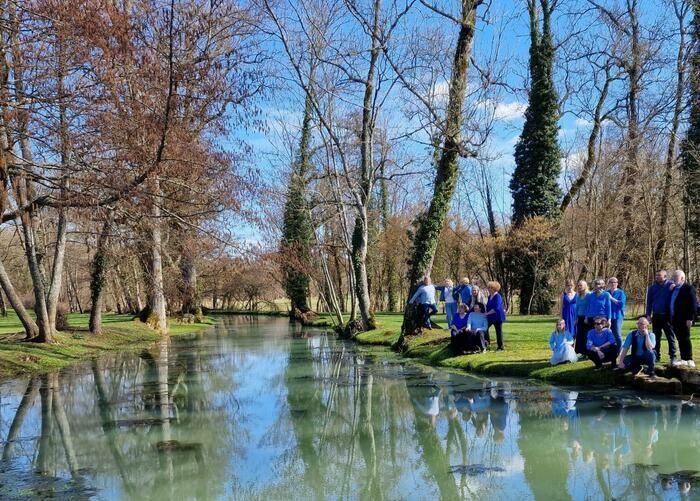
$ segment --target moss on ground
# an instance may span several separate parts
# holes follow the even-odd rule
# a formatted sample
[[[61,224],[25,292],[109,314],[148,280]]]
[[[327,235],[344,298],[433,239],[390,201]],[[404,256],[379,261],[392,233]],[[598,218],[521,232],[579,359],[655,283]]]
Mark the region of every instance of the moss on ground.
[[[8,312],[8,317],[0,317],[0,377],[8,377],[25,373],[45,372],[61,368],[88,359],[105,352],[140,349],[150,346],[162,336],[129,315],[106,314],[103,318],[103,333],[98,336],[91,335],[87,330],[89,314],[70,314],[67,318],[72,330],[58,333],[54,344],[44,344],[23,342],[22,326],[14,313]],[[194,333],[214,324],[212,318],[206,318],[203,324],[182,324],[172,321],[169,325],[170,336],[175,336]]]
[[[432,364],[490,376],[500,376],[532,378],[553,383],[574,385],[593,384],[602,385],[621,382],[621,377],[608,370],[595,371],[593,363],[589,361],[554,366],[549,365],[550,352],[548,341],[556,320],[555,316],[511,316],[504,325],[504,340],[506,351],[502,352],[490,351],[480,354],[454,356],[449,349],[449,332],[443,328],[426,331],[423,335],[409,338],[404,355]],[[377,314],[377,330],[359,334],[356,339],[361,344],[390,346],[398,340],[402,321],[402,314]],[[696,359],[700,359],[700,342],[699,329],[693,328],[692,335]],[[627,319],[624,324],[624,333],[635,328],[635,319]],[[666,338],[662,342],[662,355],[664,361],[668,361]]]

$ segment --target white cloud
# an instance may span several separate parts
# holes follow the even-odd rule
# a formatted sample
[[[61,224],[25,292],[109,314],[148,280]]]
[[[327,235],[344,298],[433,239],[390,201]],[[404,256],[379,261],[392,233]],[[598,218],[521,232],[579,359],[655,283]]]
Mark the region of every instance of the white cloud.
[[[498,102],[495,107],[494,117],[499,120],[511,121],[514,120],[522,119],[527,107],[526,103],[514,101],[516,102]]]
[[[592,121],[589,120],[584,118],[578,117],[575,120],[575,124],[580,127],[589,127],[592,125]]]

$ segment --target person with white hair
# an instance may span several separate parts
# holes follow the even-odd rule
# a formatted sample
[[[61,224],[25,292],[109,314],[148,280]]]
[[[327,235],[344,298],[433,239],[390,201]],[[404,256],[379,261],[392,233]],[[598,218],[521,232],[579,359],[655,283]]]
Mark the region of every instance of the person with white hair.
[[[674,285],[671,295],[670,305],[671,323],[678,342],[680,354],[680,359],[674,364],[696,368],[693,359],[692,346],[690,336],[690,330],[693,324],[697,310],[697,294],[695,288],[686,282],[686,276],[683,270],[677,270],[672,273],[672,278]]]

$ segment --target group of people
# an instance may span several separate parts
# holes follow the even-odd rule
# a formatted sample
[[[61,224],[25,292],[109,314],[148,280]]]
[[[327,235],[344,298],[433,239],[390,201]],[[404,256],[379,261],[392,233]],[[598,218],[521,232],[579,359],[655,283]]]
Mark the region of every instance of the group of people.
[[[669,279],[666,270],[656,272],[654,282],[648,288],[645,315],[639,318],[635,329],[623,339],[622,333],[627,297],[615,276],[606,281],[599,278],[594,280],[592,292],[584,280],[579,281],[575,291],[573,280],[567,279],[561,301],[561,315],[548,341],[552,351],[551,364],[570,363],[587,357],[600,369],[607,363],[622,370],[640,371],[644,366],[652,377],[655,373],[655,366],[661,359],[661,334],[666,336],[671,365],[695,368],[690,333],[697,310],[697,296],[695,288],[687,282],[685,273],[681,270],[674,271]],[[422,309],[424,326],[429,329],[433,328],[432,316],[438,312],[435,293],[440,292],[439,300],[444,302],[446,319],[451,335],[452,350],[457,353],[476,353],[485,351],[489,344],[491,326],[496,331],[497,351],[504,350],[503,333],[502,329],[506,316],[499,282],[491,281],[485,284],[489,295],[485,298],[478,284],[470,282],[468,277],[463,278],[457,286],[449,279],[437,286],[432,284],[430,277],[425,277],[422,284],[410,299],[409,304],[417,305]]]
[[[438,312],[436,301],[436,291],[440,292],[440,301],[444,301],[446,320],[451,333],[451,342],[453,350],[458,353],[475,352],[484,352],[490,342],[490,328],[493,327],[496,333],[497,351],[503,351],[504,347],[502,326],[506,320],[506,316],[503,299],[500,293],[501,285],[496,281],[491,281],[486,284],[489,297],[484,297],[478,284],[470,282],[469,277],[464,277],[457,286],[448,278],[443,284],[433,285],[430,277],[425,276],[422,283],[408,302],[422,307],[424,326],[429,329],[433,328],[431,317]]]
[[[576,292],[572,279],[565,282],[560,319],[550,337],[552,356],[550,363],[555,364],[573,362],[586,356],[599,368],[608,363],[622,370],[640,371],[644,366],[651,377],[655,375],[655,365],[661,359],[661,333],[666,336],[671,365],[695,368],[690,337],[690,332],[697,310],[697,297],[695,288],[686,282],[686,274],[681,270],[674,271],[669,281],[666,270],[656,272],[654,282],[648,288],[645,315],[638,319],[636,328],[622,340],[622,327],[627,299],[625,292],[619,287],[617,278],[610,277],[606,291],[604,279],[596,279],[593,283],[594,291],[588,291],[588,283],[579,280]],[[678,358],[676,343],[681,350]]]

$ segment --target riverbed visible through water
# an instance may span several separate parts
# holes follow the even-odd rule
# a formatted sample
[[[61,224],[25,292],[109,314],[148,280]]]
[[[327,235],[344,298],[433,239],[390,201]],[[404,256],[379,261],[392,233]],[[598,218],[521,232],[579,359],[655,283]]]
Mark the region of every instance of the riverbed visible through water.
[[[486,379],[430,368],[402,359],[384,349],[367,349],[318,330],[305,330],[275,318],[234,316],[222,317],[216,327],[200,334],[165,340],[147,350],[110,355],[57,373],[0,382],[0,499],[144,499],[167,500],[204,499],[316,500],[325,499],[418,500],[700,499],[700,401],[657,398],[629,391],[596,389],[560,389],[519,379]]]

